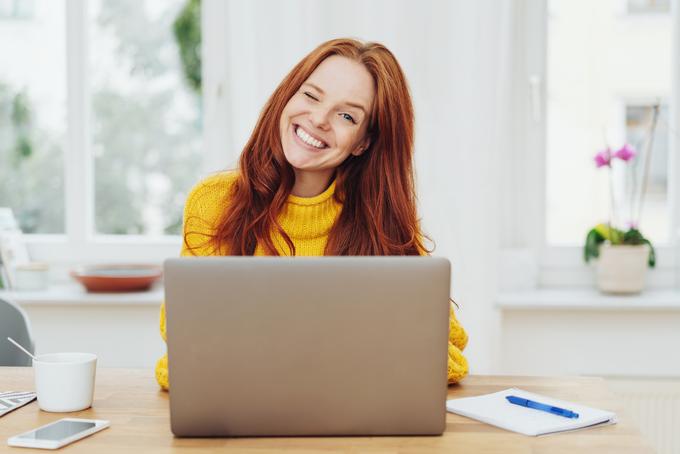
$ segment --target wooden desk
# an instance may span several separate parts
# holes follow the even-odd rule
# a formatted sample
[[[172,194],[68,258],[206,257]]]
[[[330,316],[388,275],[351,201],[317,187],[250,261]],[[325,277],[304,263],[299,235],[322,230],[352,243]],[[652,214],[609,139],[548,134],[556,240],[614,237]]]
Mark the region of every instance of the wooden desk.
[[[466,378],[463,384],[449,387],[449,398],[477,395],[515,387],[618,412],[619,424],[575,432],[535,437],[529,437],[509,432],[456,415],[447,414],[447,427],[443,436],[425,437],[359,437],[212,439],[174,439],[169,426],[169,403],[167,393],[158,390],[151,370],[111,369],[98,369],[94,405],[86,411],[64,414],[40,412],[36,401],[0,418],[0,451],[25,452],[43,452],[47,451],[6,447],[6,441],[9,437],[64,417],[76,417],[111,420],[111,428],[61,449],[70,453],[154,453],[234,450],[240,452],[300,452],[341,451],[395,453],[478,453],[501,452],[505,454],[522,453],[643,453],[654,452],[643,440],[628,418],[623,414],[620,404],[607,391],[604,381],[598,378],[561,378],[474,376]],[[32,368],[0,368],[0,391],[34,389]]]

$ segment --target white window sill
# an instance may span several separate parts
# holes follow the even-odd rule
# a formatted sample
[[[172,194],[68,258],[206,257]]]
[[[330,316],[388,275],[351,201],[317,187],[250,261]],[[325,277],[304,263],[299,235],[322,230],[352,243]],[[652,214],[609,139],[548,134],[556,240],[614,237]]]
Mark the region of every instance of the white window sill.
[[[595,289],[550,288],[523,291],[503,292],[496,296],[496,307],[503,311],[550,310],[610,311],[680,311],[680,289],[647,290],[637,295],[605,295],[600,293]]]
[[[141,292],[95,293],[89,293],[80,285],[73,283],[61,285],[54,285],[43,291],[16,291],[0,290],[0,298],[12,301],[22,306],[31,305],[52,305],[56,306],[73,305],[93,306],[97,305],[136,306],[145,306],[160,305],[164,297],[163,284],[156,284],[149,291]]]
[[[595,311],[608,310],[618,311],[627,310],[642,310],[657,311],[680,310],[680,290],[649,290],[637,295],[624,296],[612,295],[604,295],[593,289],[566,289],[542,289],[499,293],[496,299],[496,306],[503,311],[524,310],[591,310]],[[0,290],[0,298],[10,300],[22,305],[160,305],[164,297],[164,290],[162,284],[155,285],[150,291],[140,292],[100,293],[87,293],[82,286],[74,284],[53,285],[46,291],[12,291]]]

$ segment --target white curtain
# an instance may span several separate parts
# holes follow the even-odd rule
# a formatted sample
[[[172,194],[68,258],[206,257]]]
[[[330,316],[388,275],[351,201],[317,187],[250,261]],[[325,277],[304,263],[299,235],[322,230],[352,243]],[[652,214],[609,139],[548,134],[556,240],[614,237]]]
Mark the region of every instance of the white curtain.
[[[470,341],[466,351],[473,373],[497,372],[499,325],[494,305],[497,276],[497,258],[500,229],[499,225],[501,160],[507,151],[511,36],[511,2],[491,0],[466,1],[356,0],[331,1],[301,0],[276,1],[258,0],[240,1],[204,0],[204,62],[207,152],[210,157],[205,169],[214,170],[234,162],[250,133],[262,106],[284,75],[308,52],[323,41],[336,37],[347,36],[383,43],[397,56],[410,84],[416,111],[416,163],[420,209],[424,229],[437,243],[436,255],[448,257],[452,263],[452,295],[460,306],[459,317],[469,333]]]

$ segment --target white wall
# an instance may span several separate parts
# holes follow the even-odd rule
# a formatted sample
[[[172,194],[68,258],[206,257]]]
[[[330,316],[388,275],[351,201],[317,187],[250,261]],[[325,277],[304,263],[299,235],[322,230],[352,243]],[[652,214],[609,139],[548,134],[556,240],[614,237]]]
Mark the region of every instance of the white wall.
[[[448,257],[453,264],[452,293],[462,308],[458,315],[471,336],[467,352],[473,374],[497,371],[498,319],[494,309],[498,232],[500,154],[503,150],[503,101],[507,91],[506,56],[507,12],[511,2],[481,1],[358,1],[237,1],[205,0],[204,5],[204,60],[207,124],[218,125],[220,129],[208,131],[209,160],[206,170],[215,170],[233,163],[251,132],[263,104],[286,73],[307,53],[323,41],[336,37],[347,36],[383,43],[396,55],[409,81],[416,109],[416,161],[419,197],[424,228],[437,242],[436,255]],[[213,40],[225,40],[229,41],[223,56],[210,53],[220,48]]]
[[[569,376],[580,375],[599,376],[679,378],[680,374],[680,358],[677,353],[677,347],[680,343],[680,311],[673,307],[665,310],[640,308],[609,310],[602,307],[598,309],[596,300],[590,307],[545,310],[538,307],[527,309],[504,309],[502,322],[501,369],[505,374]]]
[[[167,351],[159,331],[159,304],[150,302],[142,304],[99,303],[93,304],[52,304],[21,304],[30,321],[37,354],[76,351],[85,351],[98,355],[98,367],[115,367],[154,368],[157,360]]]

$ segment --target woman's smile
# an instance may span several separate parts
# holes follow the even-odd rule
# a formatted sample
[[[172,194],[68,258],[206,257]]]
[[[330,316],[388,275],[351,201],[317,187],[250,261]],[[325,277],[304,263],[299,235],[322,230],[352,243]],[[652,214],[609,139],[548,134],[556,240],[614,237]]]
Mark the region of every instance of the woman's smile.
[[[292,124],[292,131],[294,136],[297,143],[307,149],[312,150],[316,152],[326,148],[328,148],[328,144],[318,138],[310,133],[305,129],[301,126],[296,124]]]

